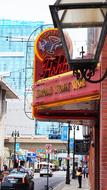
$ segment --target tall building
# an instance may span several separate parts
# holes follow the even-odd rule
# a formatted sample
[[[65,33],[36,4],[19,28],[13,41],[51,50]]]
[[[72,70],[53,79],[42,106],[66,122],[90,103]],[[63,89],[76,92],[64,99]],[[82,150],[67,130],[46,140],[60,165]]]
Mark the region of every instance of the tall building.
[[[24,98],[25,86],[25,74],[26,56],[27,42],[32,32],[33,31],[37,28],[43,25],[42,21],[38,22],[10,20],[0,20],[0,76],[4,75],[3,76],[3,78],[10,87],[16,92],[19,97],[19,100],[9,100],[7,106],[7,111],[5,123],[5,135],[11,135],[13,130],[17,129],[18,130],[19,130],[20,135],[34,135],[35,127],[35,121],[33,120],[29,120],[26,116],[24,112],[24,101],[23,103]],[[29,60],[30,64],[29,65],[30,69],[29,73],[30,73],[32,69],[33,59],[33,51],[32,53]],[[29,78],[30,82],[28,83],[31,83],[32,77]],[[33,39],[32,42],[33,44]]]
[[[42,21],[40,22],[22,21],[4,20],[0,20],[0,73],[5,73],[5,79],[6,81],[18,94],[19,95],[23,96],[24,94],[25,82],[25,72],[26,54],[26,48],[28,39],[31,33],[38,27],[44,24],[43,23]],[[31,64],[30,67],[32,66]]]
[[[0,73],[1,77],[3,75],[5,80],[9,85],[18,95],[20,99],[18,100],[9,100],[8,102],[8,106],[6,118],[6,126],[5,135],[11,135],[12,131],[15,129],[19,130],[21,136],[22,135],[26,135],[24,136],[39,134],[37,135],[41,135],[44,134],[49,136],[49,138],[58,138],[59,130],[59,124],[57,123],[54,124],[50,123],[36,122],[39,124],[35,125],[35,120],[31,120],[31,101],[30,101],[32,97],[32,79],[34,51],[34,39],[35,41],[37,35],[43,30],[51,26],[52,28],[52,25],[43,25],[43,21],[35,22],[28,21],[6,20],[0,20]]]

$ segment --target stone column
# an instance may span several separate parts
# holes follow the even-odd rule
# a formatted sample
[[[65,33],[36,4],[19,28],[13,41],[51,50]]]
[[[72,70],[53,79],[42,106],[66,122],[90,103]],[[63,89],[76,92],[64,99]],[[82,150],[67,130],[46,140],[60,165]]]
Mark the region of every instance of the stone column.
[[[5,93],[6,93],[4,89],[3,91],[0,87],[0,169],[4,168],[3,167],[4,155],[4,133],[5,123],[4,125],[5,117],[6,106],[5,97]]]

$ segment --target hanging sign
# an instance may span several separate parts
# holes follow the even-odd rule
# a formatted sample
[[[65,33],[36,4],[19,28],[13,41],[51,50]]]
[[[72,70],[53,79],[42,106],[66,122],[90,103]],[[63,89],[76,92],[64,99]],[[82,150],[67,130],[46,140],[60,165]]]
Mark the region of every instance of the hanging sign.
[[[34,61],[34,73],[35,79],[34,77],[35,82],[41,79],[47,78],[60,74],[70,71],[68,63],[67,63],[64,51],[61,40],[59,31],[57,30],[59,29],[51,28],[49,29],[47,29],[40,33],[40,34],[36,40],[34,44],[34,54],[35,52]],[[71,50],[72,48],[72,43],[68,43],[70,44],[69,46]],[[65,34],[66,38],[66,40],[68,39],[67,34]]]

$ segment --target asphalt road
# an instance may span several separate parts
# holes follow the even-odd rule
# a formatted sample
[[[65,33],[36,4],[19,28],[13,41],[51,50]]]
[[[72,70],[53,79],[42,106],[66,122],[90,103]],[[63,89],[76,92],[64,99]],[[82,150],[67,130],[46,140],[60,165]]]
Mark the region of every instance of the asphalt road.
[[[48,184],[50,186],[54,188],[63,182],[65,182],[65,180],[66,172],[62,171],[56,171],[58,172],[53,172],[53,176],[48,178],[49,179]],[[47,176],[40,177],[39,174],[35,174],[34,180],[35,184],[35,186],[34,190],[45,190],[45,186],[47,185]]]

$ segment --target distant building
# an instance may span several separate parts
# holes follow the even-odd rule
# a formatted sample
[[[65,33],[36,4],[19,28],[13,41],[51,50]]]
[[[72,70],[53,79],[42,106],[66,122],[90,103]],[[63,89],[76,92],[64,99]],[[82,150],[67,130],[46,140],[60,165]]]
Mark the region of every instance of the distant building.
[[[7,112],[6,119],[5,124],[6,122],[5,129],[5,135],[11,134],[14,129],[15,129],[19,130],[20,134],[29,135],[34,134],[35,123],[34,120],[29,120],[26,116],[24,112],[24,105],[23,98],[24,100],[25,82],[25,75],[26,55],[27,42],[29,38],[29,37],[34,30],[39,27],[43,25],[43,21],[35,22],[27,21],[7,20],[0,20],[0,66],[0,76],[4,75],[4,78],[6,82],[19,96],[19,100],[9,100],[7,108]],[[29,67],[32,68],[33,56],[33,52],[34,51],[30,52],[29,63]],[[29,82],[30,84],[32,80],[31,76],[30,75]],[[27,70],[32,76],[31,70]],[[32,39],[32,43],[33,45],[33,41]]]
[[[25,85],[25,71],[26,53],[26,48],[28,39],[31,33],[38,27],[44,24],[43,23],[42,21],[36,22],[27,21],[7,20],[0,20],[0,73],[7,73],[7,76],[5,76],[5,79],[8,84],[20,95],[22,96],[24,95]],[[30,57],[31,60],[29,62],[32,64],[33,58],[33,51],[32,54]],[[29,65],[30,68],[32,65]],[[33,40],[32,43],[33,45]]]
[[[38,34],[39,33],[44,29],[48,27],[48,25],[44,25],[43,21],[35,22],[28,21],[6,20],[0,20],[0,75],[5,74],[4,78],[7,83],[18,94],[20,98],[17,102],[17,100],[9,100],[6,118],[5,135],[11,135],[11,134],[14,129],[18,129],[19,130],[21,135],[28,135],[28,136],[36,134],[40,134],[51,135],[48,137],[53,138],[57,138],[59,133],[59,125],[60,124],[56,123],[52,127],[52,123],[47,123],[45,126],[45,123],[39,123],[39,121],[37,127],[35,124],[35,120],[31,120],[27,118],[24,112],[24,106],[26,106],[30,111],[31,113],[31,104],[30,106],[29,101],[32,97],[31,91],[29,94],[29,90],[32,86],[32,77],[34,53],[34,40]],[[24,96],[28,96],[28,100],[26,97],[25,104],[27,105],[24,105]]]
[[[30,137],[35,135],[35,120],[31,120],[28,118],[26,116],[23,109],[23,100],[21,99],[17,100],[8,100],[7,110],[5,125],[5,137],[7,136],[11,136],[13,131],[16,130],[20,131],[19,132],[19,135],[22,136],[26,136]]]
[[[4,153],[4,136],[5,122],[5,118],[7,110],[7,99],[17,99],[18,97],[12,90],[5,82],[6,81],[3,81],[2,77],[0,80],[0,169],[3,169]]]

